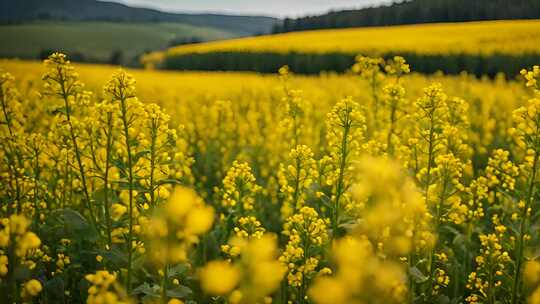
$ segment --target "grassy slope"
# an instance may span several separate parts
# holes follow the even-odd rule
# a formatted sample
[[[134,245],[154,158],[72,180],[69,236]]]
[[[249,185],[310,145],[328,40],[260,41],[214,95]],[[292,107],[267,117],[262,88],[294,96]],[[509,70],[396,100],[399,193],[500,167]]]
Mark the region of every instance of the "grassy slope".
[[[98,22],[42,22],[17,25],[8,25],[0,26],[0,57],[36,58],[41,49],[62,50],[68,52],[79,52],[95,60],[105,61],[109,59],[112,52],[116,50],[122,50],[125,58],[129,60],[146,50],[162,49],[168,46],[168,42],[176,38],[190,37],[195,36],[205,40],[211,40],[238,37],[236,33],[230,32],[208,27],[204,27],[175,23],[120,23]]]
[[[533,20],[525,21],[498,21],[418,25],[383,27],[328,30],[308,31],[266,36],[244,38],[171,48],[164,54],[153,54],[153,58],[159,58],[163,55],[178,55],[190,53],[224,52],[235,51],[289,53],[287,52],[316,53],[340,52],[347,53],[370,53],[403,52],[425,54],[446,54],[450,53],[483,54],[502,53],[507,54],[538,53],[540,41],[540,20]]]

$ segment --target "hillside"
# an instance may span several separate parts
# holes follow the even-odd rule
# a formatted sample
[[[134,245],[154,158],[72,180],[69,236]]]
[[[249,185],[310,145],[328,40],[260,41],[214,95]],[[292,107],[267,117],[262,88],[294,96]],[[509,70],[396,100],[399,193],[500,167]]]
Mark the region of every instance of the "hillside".
[[[60,50],[69,54],[76,61],[84,61],[121,64],[134,66],[139,64],[139,56],[150,51],[162,50],[168,47],[185,43],[234,38],[270,32],[272,25],[276,22],[275,18],[259,16],[242,16],[207,14],[185,14],[169,13],[151,9],[131,7],[119,3],[91,0],[0,0],[0,57],[37,58],[43,57],[54,50]]]
[[[244,36],[269,32],[277,19],[271,17],[257,16],[240,16],[209,14],[187,14],[169,13],[151,9],[130,7],[119,3],[91,0],[16,0],[0,0],[0,23],[4,24],[25,22],[39,20],[84,21],[105,21],[138,23],[145,22],[170,22],[181,23],[196,26],[213,27],[225,31],[232,32],[239,36]]]
[[[402,0],[388,6],[372,7],[356,10],[337,11],[317,16],[308,16],[295,19],[286,19],[274,28],[275,33],[318,29],[397,25],[427,23],[454,22],[492,20],[527,19],[540,19],[540,0],[409,0]]]
[[[416,64],[415,71],[434,72],[436,65],[444,70],[447,64],[447,72],[458,72],[464,69],[476,74],[493,74],[499,71],[513,74],[521,66],[526,66],[538,58],[540,38],[540,20],[496,21],[383,27],[325,30],[311,31],[245,38],[176,47],[161,53],[155,53],[145,59],[161,61],[166,69],[195,69],[252,70],[266,72],[273,72],[283,64],[288,64],[296,67],[297,72],[317,73],[324,70],[343,71],[348,67],[356,54],[367,54],[385,56],[396,54],[406,55]]]
[[[0,38],[3,42],[0,46],[0,57],[36,58],[40,57],[40,53],[46,53],[53,50],[61,50],[70,54],[76,61],[111,62],[113,56],[122,57],[115,59],[117,63],[132,65],[138,63],[138,56],[147,51],[167,48],[172,42],[195,37],[201,40],[213,40],[237,37],[237,33],[212,28],[179,23],[129,23],[93,22],[88,21],[80,22],[36,22],[21,24],[6,25],[0,26]]]

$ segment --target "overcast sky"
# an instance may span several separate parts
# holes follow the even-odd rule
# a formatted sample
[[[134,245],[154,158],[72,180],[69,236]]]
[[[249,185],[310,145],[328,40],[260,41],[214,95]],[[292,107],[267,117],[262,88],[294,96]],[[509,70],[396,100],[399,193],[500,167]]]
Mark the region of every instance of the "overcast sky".
[[[332,9],[355,8],[370,6],[391,2],[391,0],[112,0],[112,1],[124,3],[133,6],[156,8],[164,11],[185,12],[210,12],[236,14],[250,14],[267,15],[281,17],[294,17],[311,14],[323,13]]]

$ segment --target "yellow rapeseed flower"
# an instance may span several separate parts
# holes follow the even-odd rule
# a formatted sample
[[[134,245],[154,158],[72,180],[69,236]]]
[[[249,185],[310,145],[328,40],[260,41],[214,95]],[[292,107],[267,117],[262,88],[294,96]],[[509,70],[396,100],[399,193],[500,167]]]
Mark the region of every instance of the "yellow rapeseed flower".
[[[240,278],[240,271],[236,267],[225,261],[211,261],[201,269],[199,275],[201,281],[201,285],[204,291],[213,295],[225,295],[232,291],[236,286]]]

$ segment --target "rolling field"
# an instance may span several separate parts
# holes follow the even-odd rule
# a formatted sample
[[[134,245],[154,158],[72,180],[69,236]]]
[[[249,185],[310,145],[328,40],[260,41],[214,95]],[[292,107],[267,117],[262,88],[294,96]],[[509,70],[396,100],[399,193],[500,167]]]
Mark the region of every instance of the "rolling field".
[[[235,51],[250,52],[266,52],[287,53],[291,52],[306,53],[330,53],[379,54],[391,52],[400,53],[441,54],[480,54],[489,55],[494,53],[511,54],[538,53],[537,45],[540,41],[540,20],[527,20],[525,21],[497,21],[396,26],[327,30],[308,31],[258,37],[252,37],[170,48],[165,54],[170,56],[189,53],[199,53]]]
[[[540,42],[540,20],[517,20],[515,21],[496,21],[396,26],[308,31],[265,36],[235,39],[175,47],[162,52],[156,52],[145,56],[144,61],[148,64],[160,66],[170,69],[205,70],[248,70],[268,73],[276,71],[281,65],[288,64],[295,72],[313,74],[322,71],[336,71],[341,72],[354,63],[354,55],[360,54],[390,58],[396,54],[405,56],[416,68],[418,72],[432,73],[438,70],[455,74],[465,70],[479,76],[486,74],[493,76],[499,71],[514,76],[523,66],[530,66],[536,62],[540,56],[537,46]]]
[[[540,98],[540,67],[524,70],[517,80],[477,78],[465,74],[454,76],[416,74],[401,56],[386,60],[358,56],[349,74],[296,75],[284,66],[275,74],[123,70],[107,65],[71,64],[64,55],[55,53],[44,62],[0,59],[0,202],[0,303],[106,303],[229,304],[470,303],[538,304],[540,292]]]

